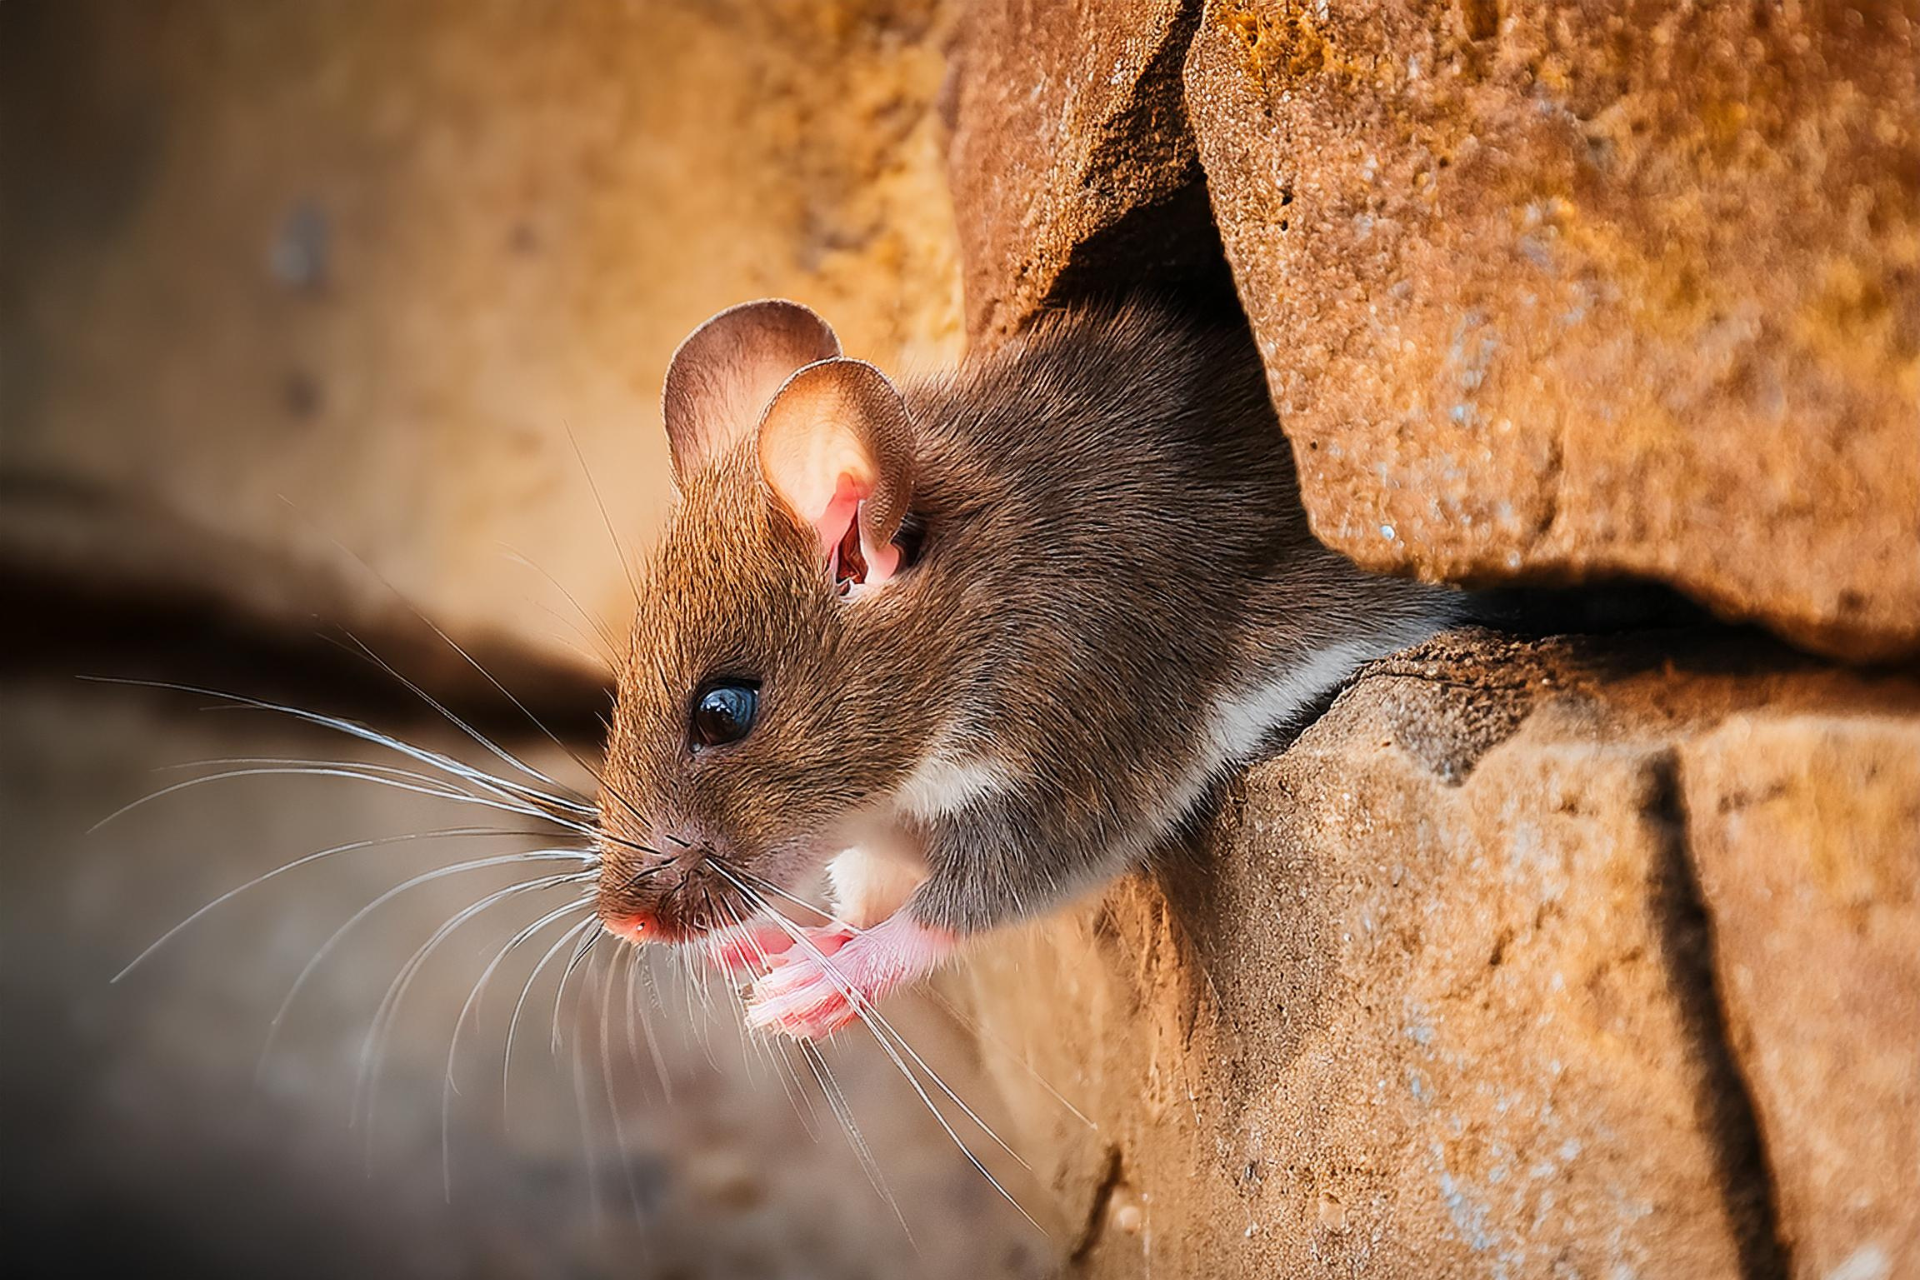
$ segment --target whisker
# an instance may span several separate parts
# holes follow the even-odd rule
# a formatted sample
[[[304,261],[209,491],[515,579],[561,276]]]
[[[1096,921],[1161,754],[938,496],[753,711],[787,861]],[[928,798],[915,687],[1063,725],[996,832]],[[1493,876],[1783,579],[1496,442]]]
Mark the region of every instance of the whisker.
[[[551,1033],[551,1049],[556,1055],[561,1044],[560,1025],[560,1009],[568,981],[604,935],[599,931],[592,931],[583,936],[563,973],[555,994]]]
[[[769,1057],[764,1050],[764,1037],[742,1036],[740,1042],[742,1065],[753,1085],[757,1088],[761,1082],[759,1068],[770,1065]],[[715,937],[744,934],[744,930],[736,913],[717,900],[709,892],[704,895],[717,922]],[[721,985],[744,1026],[745,1004],[740,991],[740,985],[729,968],[723,972],[726,979]]]
[[[602,1080],[629,1198],[637,1225],[644,1226],[645,1217],[642,1211],[618,1100],[614,1086],[609,1043],[613,987],[612,969],[619,963],[617,954],[607,965],[603,965],[601,1015],[597,1036]]]
[[[854,1118],[850,1106],[823,1056],[811,1042],[799,1041],[798,1045],[800,1052],[834,1113],[871,1186],[888,1207],[910,1243],[914,1243],[913,1233]]]
[[[544,602],[536,600],[532,604],[559,626],[565,628],[565,632],[549,629],[540,633],[541,638],[559,645],[580,660],[585,668],[597,667],[609,671],[617,670],[618,656],[607,650],[597,637],[588,635],[577,624],[559,610]]]
[[[366,658],[378,666],[475,743],[512,768],[550,787],[565,788],[563,784],[524,762],[479,732],[376,653],[358,637],[349,632],[348,637]],[[508,693],[467,654],[456,645],[457,651],[503,693]],[[511,695],[507,694],[517,708],[545,732],[545,728]],[[436,633],[450,644],[454,644],[440,629],[429,621]],[[549,733],[557,745],[562,745]]]
[[[618,559],[621,564],[636,603],[641,599],[641,592],[637,578],[626,550],[621,543],[608,510],[579,443],[569,425],[567,432],[581,467],[583,476],[587,481]]]
[[[532,969],[515,1004],[509,1023],[503,1054],[502,1078],[503,1108],[510,1086],[510,1071],[515,1033],[527,1000],[540,974],[561,949],[578,937],[580,933],[598,926],[598,917],[590,917],[579,925],[569,929],[558,938]]]
[[[584,1084],[578,1036],[570,1043],[570,1055],[572,1062],[572,1075],[582,1140],[583,1163],[587,1179],[590,1216],[597,1233],[604,1228],[602,1201],[598,1184],[592,1129]],[[576,1021],[578,1016],[576,996]]]
[[[965,1144],[895,1048],[895,1040],[977,1126],[1019,1162],[1019,1157],[956,1096],[924,1063],[867,1001],[840,976],[828,957],[819,951],[801,930],[776,913],[772,916],[781,928],[813,957],[906,1080],[958,1149],[999,1194],[1045,1236],[1046,1231],[1005,1188],[970,1148]],[[755,896],[749,886],[733,877],[717,858],[712,864],[751,900]]]
[[[555,734],[515,695],[442,628],[389,583],[385,583],[431,631],[457,654],[511,704],[530,724],[564,753],[579,767],[596,781],[604,793],[611,795],[616,799],[635,817],[644,821],[644,815],[616,788],[611,787],[602,774],[573,748]],[[498,748],[494,747],[446,712],[397,672],[392,673],[406,683],[437,709],[441,709],[459,727],[491,750],[501,754]],[[552,785],[560,785],[538,773],[533,774]],[[392,671],[391,667],[381,661],[382,666]]]
[[[90,682],[159,689],[216,698],[229,705],[272,712],[335,731],[364,742],[392,750],[405,757],[480,784],[518,790],[554,806],[588,818],[595,813],[592,804],[550,795],[508,780],[495,778],[441,753],[404,741],[351,720],[206,687],[170,682],[127,678],[82,676]],[[535,772],[528,775],[546,780]]]
[[[936,987],[930,984],[925,989],[942,1007],[945,1011],[972,1034],[997,1048],[1020,1066],[1067,1111],[1091,1130],[1098,1131],[1099,1125],[1088,1117],[1037,1070],[1023,1054],[1017,1052],[1002,1038],[991,1032],[976,1019],[970,1018]]]
[[[582,620],[588,623],[604,646],[605,650],[603,657],[611,667],[618,664],[619,650],[612,633],[605,620],[596,614],[588,611],[572,593],[551,573],[512,546],[502,543],[501,547],[513,561],[539,574],[571,604]]]
[[[591,908],[591,901],[583,899],[563,905],[543,915],[514,934],[485,967],[462,1005],[451,1035],[445,1071],[441,1112],[443,1185],[447,1202],[451,1203],[450,1143],[449,1131],[450,1093],[458,1091],[454,1070],[459,1038],[470,1013],[481,999],[490,978],[509,954],[544,928],[571,913]]]
[[[755,889],[770,892],[787,902],[800,907],[820,917],[825,924],[837,925],[857,933],[862,931],[835,916],[831,911],[800,898],[766,879],[737,867],[730,867],[731,871],[742,878],[751,881]]]
[[[362,849],[422,839],[466,837],[508,837],[523,838],[526,834],[489,828],[468,827],[402,834],[345,843],[299,857],[221,894],[176,924],[151,943],[109,981],[117,983],[172,939],[217,908],[243,893],[293,870],[325,858]]]
[[[271,1019],[256,1067],[256,1080],[262,1079],[281,1025],[310,978],[350,931],[384,905],[409,889],[458,873],[526,861],[589,860],[587,856],[570,851],[538,850],[465,861],[429,870],[414,876],[386,890],[356,911],[325,940],[301,970]]]
[[[743,1042],[754,1046],[768,1062],[790,1105],[811,1138],[817,1141],[811,1101],[806,1099],[806,1113],[802,1112],[801,1106],[804,1090],[796,1097],[800,1084],[797,1078],[789,1079],[793,1074],[791,1063],[786,1057],[782,1046],[770,1037],[745,1035]],[[734,909],[721,904],[734,929],[741,935],[759,963],[757,967],[765,971],[769,958],[755,935]],[[735,983],[734,990],[735,1006],[744,1026],[746,1014],[745,1000]]]
[[[387,1034],[412,982],[432,954],[460,925],[491,906],[520,894],[592,879],[594,873],[589,872],[543,877],[512,885],[485,895],[477,902],[457,912],[438,928],[406,962],[390,985],[375,1015],[363,1045],[360,1075],[356,1082],[356,1099],[364,1088],[366,1100],[364,1115],[367,1124],[370,1156],[378,1089],[379,1068],[383,1059]]]
[[[787,1053],[787,1044],[773,1037],[746,1037],[763,1046],[767,1051],[788,1098],[810,1139],[818,1142],[817,1113]],[[755,934],[735,915],[736,921],[743,930],[746,942],[756,956],[758,970],[765,972],[772,961]],[[745,1008],[743,999],[739,1004],[744,1022]]]
[[[336,548],[353,559],[371,576],[378,581],[422,623],[490,684],[542,734],[598,780],[598,775],[493,675],[403,592],[363,558],[336,538],[326,535]],[[482,746],[534,777],[555,786],[559,784],[519,762],[459,720],[375,654],[356,637],[351,637],[367,656],[387,670]]]
[[[643,972],[649,1005],[657,1009],[664,1009],[656,988],[653,966],[649,960],[643,960],[639,948],[633,948],[634,960],[629,970],[629,1030],[636,1013],[659,1079],[666,1103],[671,1106],[674,1101],[671,1075],[650,1019],[644,1011],[644,1007],[635,1001],[632,992],[632,982],[635,972]]]
[[[137,799],[102,819],[89,829],[90,834],[147,804],[169,795],[207,783],[245,777],[287,775],[334,777],[360,781],[456,803],[466,803],[546,821],[581,834],[596,837],[600,834],[594,826],[562,817],[534,808],[454,789],[449,785],[419,785],[378,772],[377,767],[344,769],[320,767],[263,766],[254,768],[229,770],[184,780]]]
[[[416,784],[408,789],[442,798],[511,806],[511,811],[580,830],[575,819],[556,815],[548,808],[550,797],[509,780],[496,779],[479,771],[466,768],[451,780],[376,761],[331,760],[279,757],[233,757],[222,759],[163,765],[161,771],[221,765],[285,766],[282,772],[351,777],[367,781],[398,780],[399,784]],[[248,775],[235,770],[190,780],[196,782]],[[459,785],[459,781],[470,781],[489,794],[482,796]],[[137,803],[166,794],[164,790]],[[102,825],[120,815],[115,814],[96,825]]]

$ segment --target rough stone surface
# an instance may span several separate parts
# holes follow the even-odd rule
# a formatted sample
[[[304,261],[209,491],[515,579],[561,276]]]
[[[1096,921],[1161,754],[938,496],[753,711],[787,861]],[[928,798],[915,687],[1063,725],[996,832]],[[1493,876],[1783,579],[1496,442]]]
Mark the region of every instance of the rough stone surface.
[[[1716,956],[1774,927],[1775,906],[1706,892],[1722,945],[1716,954],[1693,870],[1695,750],[1748,759],[1720,725],[1805,726],[1847,743],[1851,801],[1817,785],[1778,802],[1795,823],[1838,803],[1857,810],[1854,864],[1893,869],[1913,840],[1912,741],[1920,684],[1837,674],[1765,645],[1668,637],[1610,645],[1520,644],[1461,634],[1375,667],[1283,755],[1255,769],[1192,854],[975,960],[973,996],[989,1058],[1025,1129],[1058,1154],[1045,1172],[1082,1228],[1075,1263],[1090,1275],[1774,1275],[1787,1264],[1781,1247],[1848,1229],[1832,1203],[1770,1194],[1769,1174],[1802,1143],[1872,1125],[1915,1074],[1894,1060],[1913,1027],[1893,1014],[1916,999],[1908,887],[1885,894],[1883,949],[1826,949],[1803,982],[1739,994],[1765,1011],[1739,1019],[1807,1075],[1791,1082],[1825,1118],[1780,1110],[1745,1038],[1728,1039],[1716,993]],[[1839,1020],[1853,1000],[1822,993],[1858,981],[1878,995],[1880,1017]],[[1870,1044],[1881,1087],[1853,1095],[1844,1059]],[[1789,883],[1796,849],[1787,844],[1773,860]],[[1894,1258],[1902,1236],[1874,1236]],[[1797,943],[1778,953],[1814,965]]]
[[[566,597],[620,628],[631,600],[600,504],[628,546],[644,542],[669,489],[657,399],[665,364],[682,335],[716,309],[760,294],[792,294],[831,317],[852,353],[911,368],[945,363],[961,345],[957,256],[936,111],[947,17],[937,0],[717,5],[592,0],[557,11],[509,3],[128,6],[90,2],[0,4],[0,485],[0,558],[105,596],[129,586],[221,598],[276,624],[373,626],[404,609],[379,581],[383,576],[467,643],[490,636],[551,664],[598,661],[599,640]]]
[[[948,75],[949,169],[962,245],[968,330],[977,341],[990,342],[1012,331],[1049,299],[1079,290],[1098,291],[1146,283],[1180,283],[1215,269],[1218,252],[1182,96],[1182,65],[1200,6],[1197,0],[1128,0],[1123,4],[984,0],[971,6],[957,28]]]
[[[1854,659],[1920,652],[1920,42],[1920,5],[1911,0],[1748,6],[1589,0],[1555,6],[1211,0],[1189,52],[1186,100],[1225,247],[1262,349],[1317,535],[1370,568],[1456,581],[1574,581],[1623,572],[1671,582],[1730,617],[1757,619],[1799,644]]]
[[[1920,720],[1748,714],[1684,748],[1681,756],[1688,843],[1715,927],[1715,950],[1733,1036],[1764,1128],[1785,1237],[1800,1276],[1882,1278],[1920,1274],[1920,1214],[1912,1192],[1920,1161],[1920,768]]]

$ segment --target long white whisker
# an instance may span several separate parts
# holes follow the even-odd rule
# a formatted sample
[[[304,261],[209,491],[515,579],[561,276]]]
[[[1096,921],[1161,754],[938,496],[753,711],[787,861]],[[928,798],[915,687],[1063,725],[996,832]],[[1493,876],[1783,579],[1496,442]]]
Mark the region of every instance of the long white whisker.
[[[326,939],[301,970],[271,1019],[256,1067],[256,1080],[263,1078],[279,1029],[297,998],[313,974],[352,929],[384,905],[409,889],[458,873],[526,861],[554,861],[571,860],[591,863],[592,857],[572,851],[537,850],[464,861],[420,873],[384,891],[355,912]]]
[[[614,1086],[609,1041],[611,1026],[612,995],[614,987],[612,969],[617,966],[618,956],[602,967],[601,1019],[597,1037],[602,1081],[621,1161],[622,1171],[637,1225],[644,1225],[645,1218],[642,1211],[621,1115],[621,1109]]]
[[[769,1063],[796,1116],[812,1139],[818,1141],[811,1101],[807,1099],[782,1045],[773,1038],[748,1035],[742,1039],[756,1046]],[[768,967],[770,959],[754,933],[741,919],[738,912],[722,903],[721,907],[758,961],[758,969],[764,972]],[[735,1004],[744,1024],[746,1013],[745,1001],[736,987]],[[802,1111],[802,1100],[806,1103],[806,1111]]]
[[[537,730],[570,758],[600,786],[603,792],[614,797],[637,818],[645,818],[617,789],[611,787],[599,771],[556,735],[527,708],[524,703],[497,679],[465,649],[437,624],[389,583],[388,587],[406,603],[411,611],[446,644],[514,706]],[[500,749],[493,747],[483,739],[478,739],[498,754]],[[541,775],[533,774],[552,785],[559,785]],[[464,731],[473,734],[471,730],[461,725]],[[394,671],[396,678],[406,679]],[[445,713],[452,719],[451,713]],[[460,725],[457,719],[453,723]],[[421,692],[423,698],[428,696]]]
[[[570,1044],[570,1055],[572,1062],[572,1074],[582,1138],[583,1161],[587,1178],[591,1219],[597,1232],[603,1225],[603,1210],[598,1183],[595,1173],[595,1159],[592,1130],[586,1096],[579,1047],[579,1036],[574,1036]],[[576,1022],[578,1018],[578,996],[576,996]]]
[[[561,1006],[568,981],[594,949],[603,933],[591,932],[582,936],[574,954],[563,971],[556,991],[553,1009],[550,1043],[551,1052],[556,1054],[562,1042],[560,1031]]]
[[[841,927],[856,933],[863,931],[842,920],[826,909],[800,898],[768,880],[740,869],[730,867],[729,872],[751,882],[756,898],[761,893],[770,892],[787,902],[800,907],[821,918],[824,924]],[[764,905],[764,897],[759,899]]]
[[[543,915],[514,934],[486,965],[462,1006],[453,1029],[447,1057],[441,1110],[443,1185],[447,1201],[451,1204],[451,1185],[449,1128],[450,1094],[459,1090],[453,1075],[459,1038],[470,1013],[483,997],[484,990],[493,974],[508,955],[544,928],[574,912],[591,908],[591,899],[583,899],[562,906]]]
[[[630,1008],[639,1014],[640,1025],[661,1084],[665,1101],[670,1107],[674,1102],[672,1079],[650,1017],[645,1013],[643,1007],[634,1003],[630,997]],[[655,979],[654,967],[649,956],[643,961],[636,948],[636,960],[633,969],[642,971],[647,994],[647,1004],[664,1012],[664,1005],[659,996]]]
[[[893,1045],[898,1036],[861,995],[838,972],[827,957],[795,926],[774,912],[772,917],[792,939],[812,956],[853,1010],[947,1134],[952,1142],[998,1193],[1044,1235],[1046,1231],[1006,1189],[962,1140]],[[936,1084],[991,1138],[1019,1162],[1019,1157],[929,1070]],[[751,899],[753,895],[747,885],[731,876],[715,859],[711,865]],[[902,1041],[900,1046],[927,1070],[915,1052]]]
[[[569,426],[567,432],[581,467],[583,476],[587,481],[618,559],[624,571],[635,602],[641,600],[641,591],[631,562],[619,539],[611,517],[577,439]]]
[[[741,1038],[742,1065],[756,1088],[760,1082],[758,1071],[761,1066],[771,1067],[771,1056],[765,1048],[765,1038],[748,1035]],[[737,914],[726,903],[709,899],[715,913],[725,934],[746,935]],[[745,1004],[740,992],[739,985],[729,970],[722,985],[743,1025],[746,1014]]]
[[[446,787],[422,786],[367,770],[302,767],[259,767],[226,771],[185,780],[168,786],[132,802],[104,818],[89,830],[94,832],[134,810],[168,795],[207,783],[244,777],[286,775],[334,777],[360,781],[457,803],[471,804],[549,822],[584,835],[597,836],[598,830],[590,824],[563,818],[530,806],[514,804]]]
[[[439,945],[466,921],[493,905],[523,893],[574,883],[593,878],[594,872],[588,872],[543,877],[509,886],[486,895],[477,902],[457,912],[438,928],[407,961],[390,985],[375,1015],[363,1045],[360,1075],[356,1083],[356,1094],[364,1089],[366,1100],[364,1115],[368,1130],[369,1156],[371,1152],[380,1065],[383,1059],[387,1032],[400,1007],[413,980]]]
[[[646,1024],[646,1018],[638,997],[636,979],[644,961],[639,947],[626,948],[628,955],[624,996],[625,1032],[631,1062],[635,1075],[639,1075],[640,1053],[636,1035],[636,1024]],[[646,1037],[656,1072],[659,1077],[666,1100],[671,1106],[672,1096],[665,1065],[649,1025]]]
[[[524,762],[477,731],[413,681],[400,672],[357,637],[349,633],[349,638],[363,654],[443,717],[463,734],[508,766],[550,787],[563,788],[563,784]],[[469,656],[455,644],[456,650],[532,721],[532,715]],[[453,643],[440,629],[429,621],[428,625],[449,644]],[[535,724],[545,730],[536,719]]]
[[[523,833],[502,831],[491,828],[447,828],[434,831],[403,834],[344,843],[297,858],[221,894],[179,922],[151,943],[110,980],[117,983],[164,945],[210,912],[243,893],[281,875],[321,859],[361,849],[421,839],[451,838],[464,836],[521,838]]]
[[[989,1031],[975,1019],[969,1017],[931,983],[925,989],[944,1009],[951,1016],[972,1034],[997,1048],[1020,1066],[1067,1111],[1090,1129],[1098,1131],[1099,1125],[1093,1121],[1068,1099],[1027,1060],[1002,1038]]]
[[[584,801],[555,796],[487,775],[451,757],[374,730],[357,722],[287,705],[204,687],[178,683],[114,677],[82,677],[88,681],[167,690],[216,698],[227,704],[272,712],[332,730],[367,743],[387,748],[405,757],[469,780],[516,790],[555,806],[583,816],[592,816],[594,807]],[[536,773],[529,774],[543,781],[552,781]]]
[[[586,921],[564,932],[533,967],[515,1004],[509,1023],[503,1054],[502,1077],[503,1106],[510,1087],[510,1071],[515,1035],[525,1004],[540,974],[558,952],[581,933],[598,925],[598,917],[589,917]]]
[[[596,614],[589,612],[574,595],[551,573],[513,547],[503,543],[501,547],[511,560],[539,574],[564,597],[584,621],[588,623],[604,646],[606,652],[601,656],[611,665],[616,665],[619,657],[618,646],[606,621]]]
[[[890,1210],[910,1243],[914,1243],[913,1233],[905,1218],[852,1114],[851,1108],[824,1058],[813,1044],[801,1040],[799,1047],[801,1053],[848,1140],[870,1184]]]
[[[556,820],[550,811],[551,796],[506,779],[498,779],[479,770],[463,767],[458,771],[442,769],[449,777],[431,775],[378,761],[338,760],[280,757],[231,757],[159,766],[162,771],[223,765],[280,765],[296,770],[350,770],[362,774],[375,774],[438,789],[438,793],[489,798],[535,810],[544,821]],[[477,793],[468,786],[480,788]]]

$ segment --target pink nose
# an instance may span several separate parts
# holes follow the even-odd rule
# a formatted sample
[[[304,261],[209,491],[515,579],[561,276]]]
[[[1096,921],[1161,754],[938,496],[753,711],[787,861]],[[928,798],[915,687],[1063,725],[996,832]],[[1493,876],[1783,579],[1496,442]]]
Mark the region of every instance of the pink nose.
[[[607,932],[636,944],[661,941],[662,937],[658,922],[652,915],[641,911],[603,918],[603,926]]]

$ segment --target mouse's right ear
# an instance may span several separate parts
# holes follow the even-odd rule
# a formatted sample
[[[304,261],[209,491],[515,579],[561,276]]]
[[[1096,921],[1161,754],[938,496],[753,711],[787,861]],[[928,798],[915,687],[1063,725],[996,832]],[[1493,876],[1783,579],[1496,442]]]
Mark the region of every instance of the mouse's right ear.
[[[813,530],[831,579],[844,588],[878,588],[902,567],[900,549],[892,543],[908,512],[915,480],[915,447],[908,409],[896,388],[876,367],[861,361],[837,357],[813,364],[794,374],[770,403],[759,428],[758,451],[762,477],[803,530]]]
[[[684,340],[672,359],[663,388],[663,409],[676,483],[683,485],[729,447],[750,435],[777,391],[802,367],[839,356],[841,349],[833,330],[813,310],[792,301],[770,299],[736,305],[713,316]]]

